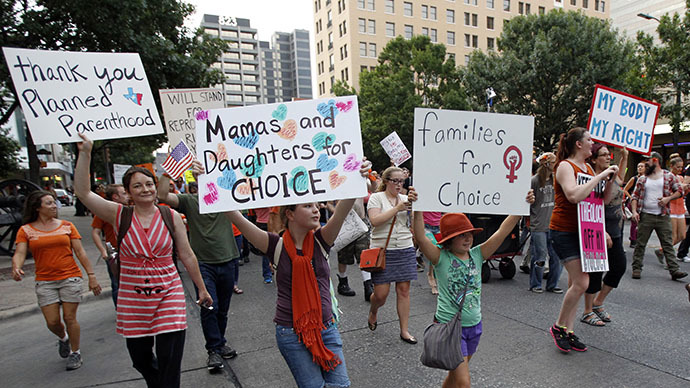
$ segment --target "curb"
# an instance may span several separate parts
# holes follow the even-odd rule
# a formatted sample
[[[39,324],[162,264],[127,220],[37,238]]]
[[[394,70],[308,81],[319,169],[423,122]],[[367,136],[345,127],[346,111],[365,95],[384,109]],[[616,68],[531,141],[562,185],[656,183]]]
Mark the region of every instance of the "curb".
[[[40,308],[37,303],[20,306],[1,311],[0,312],[0,321],[7,320],[40,313]],[[89,291],[86,293],[82,294],[82,300],[80,305],[106,297],[110,299],[112,294],[112,290],[109,286],[102,289],[101,293],[97,296],[93,295],[93,293]]]

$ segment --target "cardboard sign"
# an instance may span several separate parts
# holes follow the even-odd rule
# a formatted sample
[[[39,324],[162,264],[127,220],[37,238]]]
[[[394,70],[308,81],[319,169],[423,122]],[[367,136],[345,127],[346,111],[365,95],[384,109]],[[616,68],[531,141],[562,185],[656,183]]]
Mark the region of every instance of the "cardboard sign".
[[[420,198],[412,204],[415,211],[465,212],[470,213],[528,215],[530,205],[524,200],[531,186],[531,159],[533,143],[534,118],[529,116],[416,108],[414,127],[414,156],[413,160],[414,184]]]
[[[167,134],[170,144],[177,144],[181,141],[184,141],[194,155],[196,155],[195,124],[196,124],[195,113],[206,110],[224,108],[224,104],[223,91],[210,88],[208,89],[175,89],[159,90]]]
[[[626,147],[632,151],[644,154],[651,152],[654,130],[659,112],[660,104],[637,97],[597,84],[592,103],[587,127],[593,139],[597,141],[619,147]]]
[[[395,166],[399,166],[400,165],[411,158],[411,156],[408,150],[405,145],[400,138],[397,132],[393,132],[381,141],[380,143],[386,153],[391,159]]]
[[[354,210],[350,210],[344,221],[337,237],[332,246],[332,251],[339,251],[368,232],[369,229],[367,225]]]
[[[603,195],[606,183],[603,180],[590,194],[586,199],[579,202],[577,206],[578,214],[578,226],[580,241],[580,252],[582,272],[605,272],[609,270],[607,255],[605,224],[605,210],[604,206]],[[586,183],[593,178],[589,175],[578,172],[577,181],[578,185]]]
[[[117,184],[122,184],[122,179],[127,170],[132,166],[130,165],[113,164],[113,171],[114,183]]]
[[[203,164],[206,174],[199,176],[200,213],[206,213],[361,197],[367,195],[365,180],[359,173],[363,152],[356,95],[336,98],[203,111],[196,114],[197,159]]]

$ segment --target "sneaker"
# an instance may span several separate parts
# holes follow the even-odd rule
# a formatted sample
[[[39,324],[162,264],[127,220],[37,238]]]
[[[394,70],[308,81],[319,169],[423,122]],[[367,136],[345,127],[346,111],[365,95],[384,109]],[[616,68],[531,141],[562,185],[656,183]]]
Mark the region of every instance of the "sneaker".
[[[70,355],[71,351],[70,349],[69,338],[67,341],[63,342],[62,340],[58,340],[58,344],[59,354],[61,358],[66,358]]]
[[[245,256],[247,257],[244,257],[244,263],[249,263],[250,261],[250,260],[249,256]]]
[[[565,330],[555,325],[550,328],[550,332],[558,349],[566,353],[570,352],[571,346],[568,335]]]
[[[264,281],[265,284],[271,284],[273,281],[271,277],[267,277],[269,278],[265,278]]]
[[[632,278],[635,279],[641,279],[641,270],[633,270],[632,273]]]
[[[220,355],[223,359],[231,359],[236,357],[237,356],[237,352],[235,350],[228,346],[225,345],[221,347],[217,349],[216,348],[216,353]]]
[[[82,365],[82,359],[80,354],[78,353],[70,353],[67,359],[66,370],[74,370],[80,368]]]
[[[688,275],[687,273],[682,271],[676,270],[675,272],[671,273],[671,276],[672,280],[677,280],[685,277]]]
[[[654,252],[660,264],[664,265],[664,257],[663,253],[661,249],[656,249],[658,250],[654,250]]]
[[[631,240],[630,245],[631,248],[635,248],[636,244],[636,240]]]
[[[572,332],[568,332],[570,333],[567,333],[567,339],[572,350],[582,352],[587,351],[587,346],[581,342],[580,342],[578,337]]]
[[[338,294],[345,296],[355,296],[356,292],[350,288],[347,277],[341,277],[337,275],[338,280],[338,284],[337,289]]]
[[[546,291],[548,292],[551,292],[557,294],[562,294],[564,292],[561,288],[557,287],[556,287],[549,289],[547,287]]]
[[[213,351],[209,351],[208,353],[207,368],[209,371],[219,370],[224,368],[224,366],[221,355]]]
[[[527,265],[520,265],[519,268],[521,271],[527,274],[531,273],[530,272],[530,267]]]
[[[678,261],[680,262],[684,262],[686,263],[690,262],[690,258],[686,257],[688,256],[684,256],[682,257],[678,257]]]
[[[540,287],[534,287],[536,288],[531,288],[529,289],[531,292],[540,294],[544,292],[544,290]]]

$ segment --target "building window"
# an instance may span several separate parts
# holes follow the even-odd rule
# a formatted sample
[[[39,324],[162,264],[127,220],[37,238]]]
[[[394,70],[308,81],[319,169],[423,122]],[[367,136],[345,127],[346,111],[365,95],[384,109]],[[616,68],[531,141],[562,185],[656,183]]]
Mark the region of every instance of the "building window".
[[[465,26],[469,26],[470,24],[470,20],[471,16],[470,13],[466,12],[464,14],[464,24]]]
[[[487,0],[486,4],[487,8],[492,9],[494,9],[494,0]]]
[[[390,22],[386,22],[386,36],[389,37],[395,37],[395,24]]]
[[[409,25],[405,25],[404,28],[404,37],[407,39],[411,39],[413,35],[413,26]]]
[[[422,27],[422,35],[428,37],[429,35],[429,29],[426,27]]]
[[[342,60],[348,57],[347,46],[348,45],[345,45],[340,48],[341,61]]]
[[[510,12],[510,0],[503,0],[503,10],[507,12]]]
[[[538,12],[539,10],[539,15],[544,15],[545,13],[545,7],[541,6],[539,6]]]
[[[327,21],[329,26],[331,25],[332,21],[332,12],[330,9],[327,13]]]
[[[455,32],[452,31],[448,31],[447,34],[447,44],[450,45],[455,45]]]
[[[375,9],[375,0],[367,0],[367,9],[374,11]]]
[[[346,8],[346,0],[339,0],[338,4],[339,12],[340,13],[342,13]]]
[[[429,14],[431,20],[437,20],[437,9],[435,6],[431,6],[429,10],[430,16]]]
[[[450,9],[447,9],[446,15],[447,19],[447,23],[455,24],[455,11]]]
[[[366,32],[366,19],[362,18],[359,18],[358,21],[358,29],[359,33],[365,34]]]
[[[465,63],[465,65],[468,65],[469,63],[470,57],[469,55],[465,55],[464,57]]]
[[[333,46],[333,34],[332,32],[328,34],[329,48],[330,50]]]
[[[430,32],[431,32],[430,36],[431,42],[436,43],[437,41],[437,30],[432,28]]]
[[[601,0],[595,0],[595,9],[596,11],[605,12],[605,1]]]
[[[464,34],[465,47],[470,47],[471,43],[471,35],[469,34]]]
[[[476,14],[472,14],[472,26],[477,27],[478,25],[478,15]]]
[[[374,35],[375,35],[376,31],[375,20],[369,19],[368,22],[368,33]]]
[[[429,14],[428,13],[428,6],[426,5],[422,5],[421,8],[421,15],[422,19],[428,19]]]
[[[394,14],[394,0],[385,0],[385,12],[387,13]]]
[[[531,13],[531,5],[530,3],[526,3],[525,7],[525,11],[526,15],[530,15]]]
[[[376,58],[376,44],[372,43],[369,43],[369,57]]]
[[[407,16],[412,17],[413,15],[413,6],[411,2],[404,2],[403,5],[404,16]]]
[[[577,0],[570,0],[570,4],[573,6],[576,6],[577,4]]]
[[[331,54],[329,56],[329,71],[332,71],[334,66],[334,56],[335,55]]]
[[[467,4],[474,5],[475,7],[478,3],[478,0],[464,0],[464,3]]]
[[[494,30],[494,18],[489,16],[487,16],[487,29],[492,30]]]
[[[347,21],[343,21],[343,23],[339,25],[339,36],[341,37],[347,33],[346,22]]]
[[[487,40],[487,49],[490,50],[494,50],[495,40],[493,37],[488,37]]]
[[[359,47],[360,57],[366,57],[367,55],[367,44],[364,42],[359,42]]]
[[[582,0],[582,7],[586,9],[587,7],[588,9],[588,0]]]
[[[362,65],[361,67],[360,65],[360,72],[363,72],[368,71],[367,66]]]
[[[478,36],[476,35],[472,35],[472,47],[477,48],[478,46]]]
[[[519,2],[518,5],[518,13],[521,15],[525,14],[524,13],[524,4],[523,2]]]
[[[357,1],[358,9],[365,9],[365,0],[359,0]]]

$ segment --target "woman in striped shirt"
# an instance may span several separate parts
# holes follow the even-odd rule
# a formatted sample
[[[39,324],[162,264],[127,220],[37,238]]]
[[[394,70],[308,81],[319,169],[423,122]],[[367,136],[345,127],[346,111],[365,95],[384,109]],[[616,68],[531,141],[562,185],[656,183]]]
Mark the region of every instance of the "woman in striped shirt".
[[[180,371],[186,328],[186,311],[184,289],[172,259],[173,247],[177,249],[178,257],[185,266],[198,290],[200,306],[211,306],[213,301],[206,289],[200,274],[197,261],[187,239],[185,227],[179,214],[168,207],[156,208],[156,189],[155,176],[146,169],[134,167],[128,170],[123,178],[123,184],[134,204],[133,212],[130,226],[120,245],[120,285],[117,304],[117,332],[124,336],[134,366],[143,376],[149,387],[180,387]],[[89,190],[88,176],[93,142],[80,133],[83,142],[78,144],[80,152],[75,171],[75,191],[81,202],[96,215],[119,230],[123,206],[104,199]],[[171,211],[174,222],[174,241],[163,220],[161,211]],[[154,342],[156,347],[155,356],[153,350]]]

